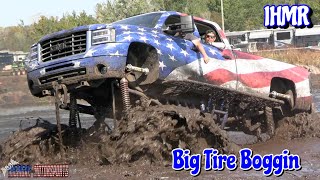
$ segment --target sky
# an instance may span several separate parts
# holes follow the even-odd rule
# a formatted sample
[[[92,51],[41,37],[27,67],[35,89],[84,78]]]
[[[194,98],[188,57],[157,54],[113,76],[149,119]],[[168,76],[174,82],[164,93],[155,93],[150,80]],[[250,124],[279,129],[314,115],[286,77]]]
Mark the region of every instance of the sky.
[[[95,15],[95,6],[97,3],[106,2],[106,0],[0,0],[1,5],[0,8],[0,27],[15,26],[19,24],[22,19],[25,25],[31,24],[37,20],[41,15],[48,16],[55,16],[62,17],[64,13],[72,13],[73,10],[78,13],[84,10],[88,14]]]

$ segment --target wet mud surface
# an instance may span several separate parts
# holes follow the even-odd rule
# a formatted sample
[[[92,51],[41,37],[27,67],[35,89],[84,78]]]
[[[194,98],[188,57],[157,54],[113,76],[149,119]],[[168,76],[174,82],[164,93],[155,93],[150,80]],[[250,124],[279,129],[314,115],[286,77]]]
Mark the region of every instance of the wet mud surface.
[[[189,108],[167,105],[165,106],[156,106],[145,109],[141,107],[135,107],[122,119],[118,123],[114,131],[110,134],[103,129],[96,129],[93,127],[81,130],[81,139],[76,139],[80,135],[80,131],[74,136],[67,125],[62,125],[64,148],[64,153],[60,153],[57,134],[57,126],[43,119],[36,119],[34,125],[28,128],[17,131],[6,140],[2,146],[2,160],[7,161],[14,157],[18,162],[29,163],[40,163],[40,164],[64,162],[70,164],[76,163],[87,164],[93,164],[106,165],[120,163],[130,163],[142,161],[151,164],[156,164],[169,165],[171,160],[171,150],[178,147],[190,150],[195,153],[200,153],[205,148],[211,147],[217,149],[222,153],[237,153],[241,148],[231,141],[225,131],[221,130],[219,126],[212,122],[212,117],[206,117],[200,116],[199,110],[190,111]],[[51,157],[57,155],[57,159]]]
[[[205,148],[212,147],[217,149],[224,154],[237,153],[240,148],[249,147],[257,154],[279,154],[285,149],[290,150],[291,154],[298,154],[301,158],[302,169],[298,171],[286,171],[280,178],[287,179],[320,179],[320,113],[311,114],[301,113],[294,116],[281,119],[277,122],[277,129],[274,137],[266,142],[258,142],[256,137],[239,132],[227,132],[220,129],[218,125],[212,123],[212,117],[200,115],[198,111],[175,106],[169,106],[153,107],[146,109],[139,107],[134,108],[125,118],[118,122],[115,130],[111,133],[102,128],[96,129],[92,126],[94,122],[94,117],[81,114],[82,129],[81,134],[81,139],[77,138],[80,134],[75,135],[68,130],[68,111],[62,111],[62,124],[64,139],[64,152],[60,152],[57,135],[54,107],[49,105],[23,108],[0,108],[0,152],[1,156],[0,167],[4,167],[12,158],[21,163],[30,164],[47,164],[66,163],[70,165],[70,175],[68,179],[194,179],[188,171],[174,171],[171,167],[171,150],[178,147],[191,149],[191,153],[199,153]],[[243,171],[239,169],[232,171],[226,170],[222,171],[203,171],[196,179],[271,179],[263,176],[263,171]],[[113,126],[113,120],[107,118],[106,122],[109,126]],[[0,179],[4,178],[1,173]],[[73,137],[75,141],[70,141]]]
[[[47,164],[66,163],[70,164],[70,179],[103,179],[107,178],[120,179],[128,178],[133,179],[192,179],[188,171],[174,171],[171,167],[170,150],[177,147],[188,148],[194,153],[208,147],[219,149],[221,153],[236,153],[240,148],[249,147],[256,153],[263,155],[272,153],[280,154],[283,149],[289,149],[291,153],[300,155],[302,167],[301,171],[291,171],[285,172],[282,178],[289,179],[314,178],[318,179],[320,175],[320,145],[319,140],[320,130],[319,113],[313,114],[300,114],[282,119],[278,123],[275,137],[265,142],[256,142],[252,136],[244,136],[240,133],[226,132],[208,122],[211,117],[203,117],[183,107],[169,106],[147,108],[137,107],[119,123],[116,130],[111,134],[100,129],[93,129],[91,126],[93,122],[91,117],[81,118],[88,123],[83,125],[82,138],[77,145],[72,148],[69,140],[71,135],[67,129],[67,125],[63,125],[64,134],[64,153],[60,153],[57,141],[56,128],[54,119],[48,120],[40,118],[34,118],[38,115],[43,115],[41,111],[33,112],[33,119],[29,119],[22,126],[24,130],[17,131],[8,138],[4,138],[1,145],[1,167],[5,166],[9,159],[13,158],[20,163],[33,164]],[[233,178],[256,179],[264,178],[262,171],[243,171],[239,169],[233,172],[226,169],[222,171],[202,171],[198,179],[228,179]],[[250,145],[237,145],[231,141],[235,139],[230,136],[237,136],[237,141],[246,138],[254,144]],[[1,116],[14,118],[14,115],[7,111],[7,116]],[[67,115],[63,115],[63,122],[67,121]],[[106,124],[112,124],[112,120],[108,120]],[[24,116],[29,114],[25,112]]]

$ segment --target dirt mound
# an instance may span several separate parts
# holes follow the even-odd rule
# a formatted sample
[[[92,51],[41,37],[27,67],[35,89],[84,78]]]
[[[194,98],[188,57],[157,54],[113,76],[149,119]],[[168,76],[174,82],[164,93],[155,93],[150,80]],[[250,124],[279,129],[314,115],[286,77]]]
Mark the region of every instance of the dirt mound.
[[[175,148],[189,148],[192,153],[201,153],[204,148],[212,147],[218,149],[222,153],[234,153],[238,152],[240,148],[229,140],[225,131],[220,129],[209,115],[205,116],[200,114],[199,110],[191,110],[188,108],[166,105],[164,106],[150,107],[146,109],[142,107],[138,107],[132,108],[128,114],[121,120],[111,134],[103,131],[96,130],[92,127],[86,130],[81,130],[82,136],[79,146],[71,148],[71,144],[70,139],[75,136],[66,125],[62,125],[64,148],[65,153],[60,153],[57,139],[57,127],[44,120],[39,119],[35,126],[16,132],[2,145],[1,162],[7,162],[11,157],[21,163],[60,163],[101,164],[110,164],[126,162],[128,163],[142,161],[152,163],[169,163],[171,159],[171,150]]]
[[[315,113],[311,114],[305,113],[300,113],[290,117],[286,117],[284,118],[278,122],[278,126],[276,130],[276,136],[273,138],[281,138],[287,140],[304,137],[320,137],[320,113]]]

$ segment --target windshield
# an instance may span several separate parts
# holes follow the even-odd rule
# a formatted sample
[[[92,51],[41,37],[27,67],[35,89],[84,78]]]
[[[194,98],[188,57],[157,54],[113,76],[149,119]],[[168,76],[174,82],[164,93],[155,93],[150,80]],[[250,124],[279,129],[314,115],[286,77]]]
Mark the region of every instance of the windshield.
[[[142,26],[152,28],[156,25],[159,19],[162,14],[163,13],[150,13],[152,14],[148,14],[140,15],[132,17],[122,20],[112,23],[115,24],[124,24],[131,25]]]

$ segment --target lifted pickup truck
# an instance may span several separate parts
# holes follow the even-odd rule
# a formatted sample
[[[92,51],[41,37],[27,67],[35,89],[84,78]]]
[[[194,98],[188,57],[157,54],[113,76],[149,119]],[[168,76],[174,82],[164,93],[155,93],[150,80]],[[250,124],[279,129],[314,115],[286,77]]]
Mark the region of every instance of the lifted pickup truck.
[[[72,95],[69,105],[66,99],[61,107],[70,110],[77,104],[75,99],[84,99],[92,106],[82,106],[78,105],[79,111],[96,115],[100,114],[102,121],[107,117],[119,118],[122,114],[133,106],[137,97],[150,103],[161,104],[172,104],[199,109],[204,113],[216,114],[218,121],[223,128],[230,119],[243,121],[245,125],[243,128],[258,134],[265,130],[272,137],[275,127],[272,113],[276,109],[280,109],[283,114],[295,111],[309,111],[311,107],[311,97],[309,81],[309,72],[304,68],[290,64],[238,51],[232,49],[222,30],[217,23],[173,11],[163,11],[144,14],[125,19],[109,24],[98,24],[83,26],[61,31],[45,36],[32,46],[29,57],[27,77],[30,90],[33,95],[38,97],[53,96],[58,92]],[[203,43],[204,48],[211,60],[208,64],[204,63],[201,53],[196,50],[192,42],[179,36],[175,36],[177,32],[184,33],[193,33],[197,38],[202,38],[207,30],[212,30],[216,32],[217,38],[214,46]],[[112,113],[108,114],[107,110],[111,109]],[[77,111],[69,111],[73,113]]]

